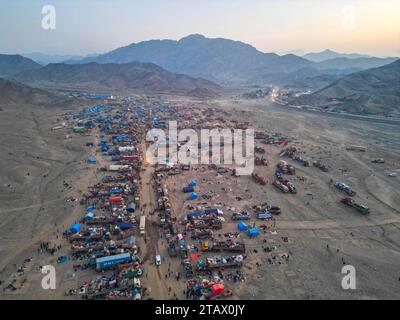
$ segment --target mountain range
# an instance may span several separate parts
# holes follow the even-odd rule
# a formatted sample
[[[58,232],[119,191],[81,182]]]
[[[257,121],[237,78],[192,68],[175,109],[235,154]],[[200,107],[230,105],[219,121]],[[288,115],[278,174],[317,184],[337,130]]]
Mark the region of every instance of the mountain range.
[[[24,71],[37,69],[41,68],[41,65],[35,62],[28,58],[24,57],[20,55],[12,55],[0,54],[0,77],[4,78],[12,76],[16,74]]]
[[[392,116],[400,116],[400,59],[392,63],[383,66],[354,73],[344,77],[321,89],[309,95],[303,95],[291,102],[298,105],[312,105],[314,106],[332,108],[336,110],[343,110],[351,113]]]
[[[359,58],[367,58],[371,56],[355,53],[348,54],[344,53],[339,53],[329,49],[327,49],[321,52],[316,52],[308,53],[302,56],[304,58],[311,61],[316,62],[320,62],[333,59],[340,58],[356,59]]]
[[[58,95],[41,89],[35,88],[30,87],[26,85],[15,81],[7,80],[0,78],[0,106],[16,104],[21,104],[47,106],[65,106],[70,104],[74,100],[64,96]]]
[[[317,54],[305,55],[311,60],[291,54],[279,55],[272,53],[263,53],[252,46],[243,42],[220,38],[213,39],[194,33],[177,41],[173,40],[151,40],[131,44],[94,57],[88,57],[79,61],[71,61],[71,63],[86,63],[90,62],[105,63],[122,63],[137,62],[154,63],[172,72],[182,73],[194,77],[201,77],[218,83],[222,85],[233,85],[250,84],[255,85],[276,84],[276,75],[280,73],[284,78],[286,74],[288,79],[301,77],[296,72],[304,73],[304,70],[314,70],[315,76],[325,77],[329,74],[337,74],[344,75],[354,72],[387,64],[393,62],[397,58],[389,58],[385,59],[365,56],[356,54],[350,55],[336,53],[329,50],[321,53],[327,60],[316,58]],[[316,79],[308,79],[312,82]],[[314,59],[319,61],[310,61]]]
[[[209,97],[215,97],[221,88],[217,85],[207,80],[187,76],[170,72],[154,64],[146,63],[131,62],[123,64],[108,63],[104,64],[95,63],[79,64],[49,64],[41,68],[22,72],[14,76],[13,79],[34,86],[49,88],[97,90],[131,91],[149,92],[196,95],[202,93]]]

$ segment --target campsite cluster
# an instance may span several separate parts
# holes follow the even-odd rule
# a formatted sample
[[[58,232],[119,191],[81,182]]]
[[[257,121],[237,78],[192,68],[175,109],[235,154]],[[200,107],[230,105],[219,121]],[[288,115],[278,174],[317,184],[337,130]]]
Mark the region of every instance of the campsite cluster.
[[[286,229],[279,230],[280,215],[285,216],[288,206],[281,206],[282,197],[312,197],[312,183],[304,174],[303,168],[326,172],[331,169],[319,160],[306,159],[301,143],[286,133],[257,129],[254,134],[255,144],[254,172],[249,176],[237,176],[235,165],[213,164],[192,165],[168,162],[151,165],[145,154],[151,142],[145,140],[153,128],[168,130],[168,122],[175,119],[179,130],[190,128],[197,131],[201,129],[247,128],[252,125],[210,105],[198,105],[194,102],[171,101],[155,97],[122,97],[115,101],[104,100],[105,104],[97,104],[76,113],[68,112],[63,115],[63,128],[69,131],[67,139],[85,138],[83,147],[87,152],[86,165],[94,175],[95,182],[87,185],[78,198],[81,215],[63,234],[64,241],[68,243],[68,251],[61,255],[61,245],[55,247],[46,243],[40,245],[40,251],[58,255],[56,262],[73,271],[73,275],[81,273],[78,286],[69,288],[64,295],[74,298],[91,299],[148,299],[152,298],[189,299],[218,299],[226,297],[236,298],[243,285],[263,264],[275,269],[288,266],[292,254],[290,233]],[[355,201],[356,192],[344,182],[331,180],[330,184],[346,196],[341,202],[364,214],[370,213],[368,207]],[[276,191],[267,193],[268,184]],[[198,144],[198,150],[204,148],[204,144]],[[211,147],[208,155],[213,159]]]
[[[96,299],[134,299],[151,298],[151,281],[169,281],[171,273],[179,283],[182,279],[185,285],[178,285],[175,290],[167,289],[172,298],[209,299],[233,296],[235,287],[246,281],[246,273],[242,267],[260,250],[271,257],[267,259],[270,264],[288,263],[289,256],[282,245],[289,241],[283,236],[281,243],[267,242],[266,235],[276,234],[273,215],[280,214],[280,207],[266,203],[256,205],[249,211],[242,210],[228,214],[225,210],[232,211],[233,207],[225,208],[220,202],[213,204],[213,200],[219,196],[216,191],[205,191],[203,187],[207,179],[199,177],[199,173],[220,176],[238,181],[234,167],[216,165],[194,166],[169,163],[151,165],[147,164],[144,154],[146,148],[145,135],[150,128],[166,128],[168,121],[172,119],[177,121],[178,129],[191,128],[203,128],[244,127],[250,124],[235,121],[231,123],[215,115],[215,110],[209,109],[202,114],[184,105],[174,105],[167,101],[157,100],[146,105],[140,100],[129,100],[112,107],[96,105],[79,113],[66,115],[65,121],[71,124],[72,132],[92,138],[84,145],[91,153],[87,159],[87,163],[94,166],[99,175],[99,181],[82,194],[80,203],[84,211],[82,218],[71,226],[63,235],[70,243],[70,253],[68,259],[72,260],[74,271],[92,269],[101,274],[82,283],[78,290],[69,291],[68,295],[78,294],[81,298]],[[288,143],[288,139],[277,133],[264,133],[258,132],[256,138],[265,141],[265,145],[282,146]],[[168,264],[168,271],[164,279],[148,279],[156,276],[145,270],[145,265],[150,263],[160,269],[162,264]],[[168,186],[175,177],[188,180],[179,189]],[[180,200],[172,201],[176,194],[182,195],[186,204],[180,209],[176,208]],[[257,156],[257,165],[266,166],[268,161],[262,156]],[[263,184],[259,179],[257,175],[253,175],[255,182]],[[165,247],[160,250],[158,244],[161,239]],[[263,148],[257,147],[258,153],[266,153]],[[239,203],[245,198],[235,197]],[[143,196],[150,191],[155,194]],[[149,169],[150,179],[146,178]],[[148,183],[152,187],[147,191]]]
[[[91,185],[81,198],[81,204],[85,209],[85,215],[64,234],[71,244],[71,256],[74,270],[93,268],[102,275],[81,284],[78,293],[82,298],[132,299],[151,298],[151,281],[169,281],[172,273],[178,283],[182,280],[186,283],[173,289],[167,285],[169,298],[210,299],[233,296],[236,288],[251,274],[251,264],[259,265],[258,257],[261,253],[271,265],[289,264],[289,238],[284,235],[278,238],[275,217],[282,212],[278,204],[263,201],[256,196],[245,194],[250,191],[240,185],[243,177],[237,176],[234,165],[200,165],[193,166],[170,162],[153,165],[147,164],[144,154],[150,142],[145,142],[145,135],[151,128],[166,129],[170,120],[177,120],[179,130],[190,128],[198,129],[245,128],[249,126],[248,122],[231,121],[228,114],[223,117],[211,108],[199,113],[195,108],[158,99],[147,101],[129,99],[113,107],[97,105],[70,116],[73,132],[96,137],[95,141],[88,141],[85,146],[95,152],[87,158],[88,164],[101,164],[97,169],[101,174],[100,182]],[[311,163],[301,157],[301,151],[287,144],[293,139],[279,132],[255,131],[255,168],[251,183],[263,188],[271,179],[271,184],[284,193],[297,193],[296,183],[304,183],[306,178],[296,175],[296,167],[281,159],[276,165],[274,177],[265,177],[262,169],[270,165],[267,155],[278,151],[280,157],[287,157],[305,168]],[[147,279],[156,275],[144,271],[144,265],[150,263],[160,269],[168,260],[168,271],[164,278]],[[364,213],[368,213],[368,207],[356,203],[350,198],[341,201]],[[349,186],[339,181],[334,185],[350,197],[356,195]],[[322,164],[314,161],[313,166],[324,171],[329,170]],[[141,195],[148,192],[155,194],[147,197],[148,201],[141,202]],[[234,190],[246,193],[232,197]],[[160,239],[166,239],[161,243],[167,248],[159,249]],[[209,186],[222,186],[220,192]],[[171,260],[180,263],[171,267]],[[144,274],[147,278],[141,283],[140,279]],[[145,184],[151,185],[147,191]],[[209,151],[211,160],[214,155]]]

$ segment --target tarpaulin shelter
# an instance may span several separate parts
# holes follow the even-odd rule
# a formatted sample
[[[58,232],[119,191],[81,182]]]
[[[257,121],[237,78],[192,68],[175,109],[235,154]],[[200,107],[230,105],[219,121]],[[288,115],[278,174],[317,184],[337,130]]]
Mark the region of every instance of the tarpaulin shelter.
[[[221,295],[219,294],[223,293],[224,289],[224,285],[222,284],[214,284],[213,286],[212,284],[211,290],[213,298],[215,296]]]
[[[197,261],[198,260],[200,255],[197,253],[190,253],[190,256],[193,261]]]
[[[127,210],[128,212],[133,213],[136,209],[136,204],[134,202],[130,202],[132,203],[129,203]]]
[[[182,192],[187,193],[194,192],[194,187],[190,186],[187,186],[183,188],[182,191]]]
[[[117,226],[122,230],[124,230],[134,228],[134,225],[130,223],[117,223]]]
[[[246,231],[248,230],[248,226],[242,221],[240,221],[237,225],[238,229],[241,231]]]
[[[248,230],[248,235],[251,237],[258,237],[259,235],[259,230],[257,228],[253,228]]]
[[[109,202],[110,201],[114,203],[118,203],[123,201],[121,200],[123,200],[121,196],[110,196],[109,198]]]
[[[198,198],[198,195],[194,192],[193,191],[190,195],[189,199],[192,200],[194,200]]]
[[[197,186],[197,184],[196,180],[191,180],[188,185],[189,187],[193,187]]]
[[[84,219],[87,220],[92,220],[95,216],[93,212],[89,212],[85,215]]]
[[[70,229],[71,233],[75,234],[79,232],[81,228],[80,224],[73,224]]]
[[[96,164],[97,162],[96,158],[92,156],[91,156],[87,159],[87,163],[92,164]]]

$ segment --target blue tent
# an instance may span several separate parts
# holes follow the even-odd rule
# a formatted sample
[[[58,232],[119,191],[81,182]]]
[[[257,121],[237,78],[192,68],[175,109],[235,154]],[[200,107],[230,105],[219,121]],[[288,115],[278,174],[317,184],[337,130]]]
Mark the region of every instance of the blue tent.
[[[133,224],[129,223],[117,223],[117,226],[122,230],[130,229],[136,227]]]
[[[89,212],[85,215],[84,219],[87,220],[92,220],[94,217],[95,216],[93,212]]]
[[[240,221],[237,225],[238,229],[241,231],[246,231],[248,230],[248,226],[242,221]]]
[[[75,234],[79,232],[81,228],[80,225],[81,224],[73,224],[70,229],[71,233]]]
[[[94,210],[94,207],[92,206],[88,206],[87,209],[88,212],[90,212]]]
[[[195,180],[191,180],[188,185],[189,187],[193,187],[197,186],[197,182]]]
[[[136,209],[136,207],[135,202],[134,204],[133,202],[129,204],[127,210],[127,211],[131,213],[135,211]]]
[[[192,200],[194,200],[198,198],[198,195],[194,192],[193,191],[190,195],[189,199]]]
[[[259,236],[259,232],[257,228],[253,228],[248,230],[248,235],[251,237],[257,237]]]
[[[92,164],[96,164],[97,162],[96,158],[94,156],[90,156],[87,160],[87,163]]]

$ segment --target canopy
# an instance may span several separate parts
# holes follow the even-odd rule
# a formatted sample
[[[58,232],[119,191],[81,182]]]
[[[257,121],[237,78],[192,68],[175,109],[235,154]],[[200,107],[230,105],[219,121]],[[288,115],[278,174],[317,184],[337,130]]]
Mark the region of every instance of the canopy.
[[[214,286],[213,284],[211,288],[212,294],[212,296],[217,296],[221,294],[224,290],[224,285],[222,284],[214,284]]]
[[[87,163],[94,164],[98,163],[97,162],[96,158],[92,156],[91,156],[87,159]]]
[[[196,180],[191,180],[188,185],[189,187],[193,187],[197,186],[197,184]]]
[[[241,231],[246,231],[248,230],[248,226],[242,221],[240,221],[237,225],[238,229]]]
[[[194,192],[193,191],[190,195],[190,200],[194,200],[198,198],[198,195]]]
[[[85,220],[92,220],[94,217],[95,216],[93,212],[88,212],[85,216]]]
[[[259,232],[257,228],[253,228],[248,230],[248,235],[251,237],[257,237],[259,234]]]
[[[73,224],[70,229],[71,233],[75,234],[79,232],[81,228],[80,225],[81,224]]]

